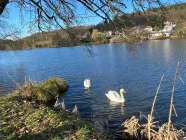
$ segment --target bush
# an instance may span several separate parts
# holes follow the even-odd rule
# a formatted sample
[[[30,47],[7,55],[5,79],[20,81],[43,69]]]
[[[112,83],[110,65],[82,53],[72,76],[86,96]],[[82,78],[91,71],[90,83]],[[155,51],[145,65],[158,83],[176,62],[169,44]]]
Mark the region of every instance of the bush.
[[[101,37],[99,41],[100,41],[100,44],[104,44],[109,43],[109,40],[105,37]]]
[[[60,96],[61,95],[67,90],[68,86],[67,82],[60,78],[51,78],[39,84],[34,83],[33,81],[29,81],[25,82],[24,86],[20,88],[19,92],[18,92],[21,97],[25,99],[31,100],[35,100],[43,103],[48,104],[55,102],[56,98],[56,96]]]
[[[93,29],[92,34],[92,39],[94,42],[98,40],[99,36],[99,34],[98,29]]]
[[[60,95],[66,91],[68,87],[68,85],[63,79],[57,78],[52,78],[50,79],[49,79],[39,84],[38,86],[40,90],[37,91],[37,99],[43,101],[48,102],[55,101],[55,97]]]

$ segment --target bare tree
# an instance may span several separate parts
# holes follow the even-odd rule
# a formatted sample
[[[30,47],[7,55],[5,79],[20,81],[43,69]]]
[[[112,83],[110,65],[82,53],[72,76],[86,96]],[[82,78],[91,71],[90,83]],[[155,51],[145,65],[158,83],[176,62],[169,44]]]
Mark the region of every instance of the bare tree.
[[[132,0],[127,2],[124,0],[0,0],[0,17],[1,17],[9,4],[15,5],[19,6],[20,10],[30,15],[30,20],[29,24],[32,30],[33,26],[37,25],[37,29],[42,32],[49,31],[55,29],[61,29],[65,31],[74,42],[77,42],[78,40],[73,33],[68,29],[77,25],[85,19],[91,16],[96,16],[101,18],[106,23],[112,23],[115,29],[125,31],[123,28],[118,28],[118,23],[113,20],[114,17],[118,17],[119,20],[121,15],[124,17],[127,13],[127,9],[129,4],[133,6],[132,7],[134,12],[145,12],[149,8],[156,6],[164,8],[164,4],[159,0]],[[121,22],[124,28],[125,24],[130,21],[127,16],[124,18],[122,18],[120,24]],[[0,23],[0,26],[4,25]]]
[[[37,23],[37,25],[40,31],[45,31],[51,28],[55,27],[59,27],[65,30],[69,27],[76,25],[77,22],[86,17],[85,13],[91,12],[93,14],[101,18],[106,22],[112,22],[115,27],[116,28],[117,28],[117,24],[112,21],[113,17],[116,16],[124,15],[129,3],[133,6],[133,11],[141,11],[145,12],[146,9],[155,6],[153,5],[163,7],[163,3],[160,2],[160,0],[132,0],[127,2],[123,0],[1,0],[0,3],[0,14],[2,17],[2,14],[5,10],[7,5],[11,4],[18,5],[21,10],[25,12],[29,12],[32,24],[33,23]],[[81,15],[79,14],[84,14],[85,15]],[[54,26],[51,25],[56,25]]]

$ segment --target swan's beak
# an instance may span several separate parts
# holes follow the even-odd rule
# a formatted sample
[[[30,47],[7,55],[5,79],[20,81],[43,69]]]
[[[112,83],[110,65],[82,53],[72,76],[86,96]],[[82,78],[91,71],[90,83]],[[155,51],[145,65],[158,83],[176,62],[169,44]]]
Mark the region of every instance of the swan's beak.
[[[126,93],[125,89],[123,92],[124,93]]]

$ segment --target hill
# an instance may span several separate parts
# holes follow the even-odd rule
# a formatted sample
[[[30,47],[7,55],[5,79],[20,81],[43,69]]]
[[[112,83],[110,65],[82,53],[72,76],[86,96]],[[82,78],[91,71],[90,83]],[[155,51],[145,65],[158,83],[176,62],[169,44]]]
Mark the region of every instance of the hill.
[[[115,31],[117,31],[116,30],[111,22],[103,22],[105,23],[101,23],[94,26],[79,26],[67,29],[69,33],[70,32],[71,37],[63,30],[57,30],[44,33],[37,33],[32,35],[15,41],[7,40],[0,40],[0,50],[15,50],[30,49],[34,48],[51,47],[63,47],[80,45],[88,43],[90,43],[91,44],[95,42],[91,42],[92,38],[91,37],[93,28],[94,29],[98,29],[99,32],[110,31],[110,30]],[[186,3],[179,3],[181,4],[177,4],[171,5],[163,8],[153,8],[149,9],[144,12],[138,12],[126,14],[122,14],[124,15],[118,17],[114,17],[113,22],[116,23],[116,26],[123,29],[124,28],[126,29],[137,26],[140,27],[151,26],[155,29],[163,29],[164,23],[166,21],[171,21],[177,24],[175,30],[178,32],[182,32],[185,26],[186,29]],[[102,38],[97,41],[97,45],[101,42],[107,42],[108,40],[104,38]]]
[[[186,3],[179,3],[181,4],[176,4],[165,7],[163,9],[156,7],[158,8],[151,8],[144,12],[138,12],[126,14],[123,15],[118,17],[114,17],[114,19],[113,20],[117,27],[124,28],[124,27],[127,28],[138,26],[142,27],[149,26],[155,27],[156,26],[162,29],[165,21],[171,21],[176,23],[177,25],[177,30],[182,29],[185,21],[186,21]],[[100,31],[104,31],[115,30],[113,26],[109,23],[105,24],[106,23],[101,23],[97,25],[96,25],[95,29],[96,28]]]
[[[32,34],[32,35],[15,41],[9,40],[0,40],[0,50],[16,50],[29,49],[47,47],[52,47],[71,46],[78,45],[82,42],[88,40],[86,39],[90,39],[91,34],[91,30],[92,26],[80,26],[76,27],[68,29],[68,31],[72,36],[70,37],[68,33],[66,31],[62,30],[57,30],[48,32]],[[73,37],[75,39],[72,41]],[[78,41],[81,40],[81,42]]]
[[[6,50],[6,48],[14,41],[7,39],[6,40],[0,39],[0,40],[0,50]]]

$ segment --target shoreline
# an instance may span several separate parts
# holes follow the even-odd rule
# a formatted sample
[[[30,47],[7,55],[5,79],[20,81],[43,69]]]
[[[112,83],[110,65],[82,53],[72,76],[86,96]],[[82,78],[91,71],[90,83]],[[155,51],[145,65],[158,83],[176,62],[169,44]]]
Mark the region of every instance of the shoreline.
[[[1,118],[0,123],[1,128],[0,129],[0,139],[29,139],[27,140],[36,139],[65,139],[101,139],[105,140],[110,139],[114,139],[106,133],[102,133],[93,127],[93,125],[86,121],[78,115],[66,110],[62,109],[55,111],[50,109],[46,106],[42,104],[38,104],[33,101],[30,102],[23,99],[14,93],[3,96],[0,96],[0,114]]]
[[[103,139],[101,140],[114,139],[106,133],[99,132],[93,125],[86,121],[80,116],[76,106],[72,112],[66,109],[64,103],[59,103],[58,98],[62,94],[68,89],[68,83],[64,80],[60,78],[54,77],[46,80],[40,83],[35,82],[29,79],[27,82],[26,78],[23,86],[17,85],[18,90],[3,96],[0,96],[0,139],[26,139],[31,140],[35,139],[40,140],[50,139],[54,140],[65,139]],[[50,106],[54,105],[53,110]]]
[[[117,41],[119,42],[114,42],[100,43],[95,43],[85,44],[81,44],[74,46],[55,46],[41,47],[34,48],[22,49],[5,49],[7,50],[0,49],[0,51],[15,51],[30,50],[36,49],[51,48],[72,48],[77,47],[81,47],[85,46],[83,47],[90,46],[96,46],[103,45],[112,44],[127,43],[125,40],[125,42],[123,41]],[[165,38],[163,39],[149,39],[142,41],[144,42],[149,41],[153,40],[151,41],[158,40],[159,42],[159,40],[163,41],[161,40],[182,40],[186,39],[186,38],[172,39],[168,38],[170,39]]]

